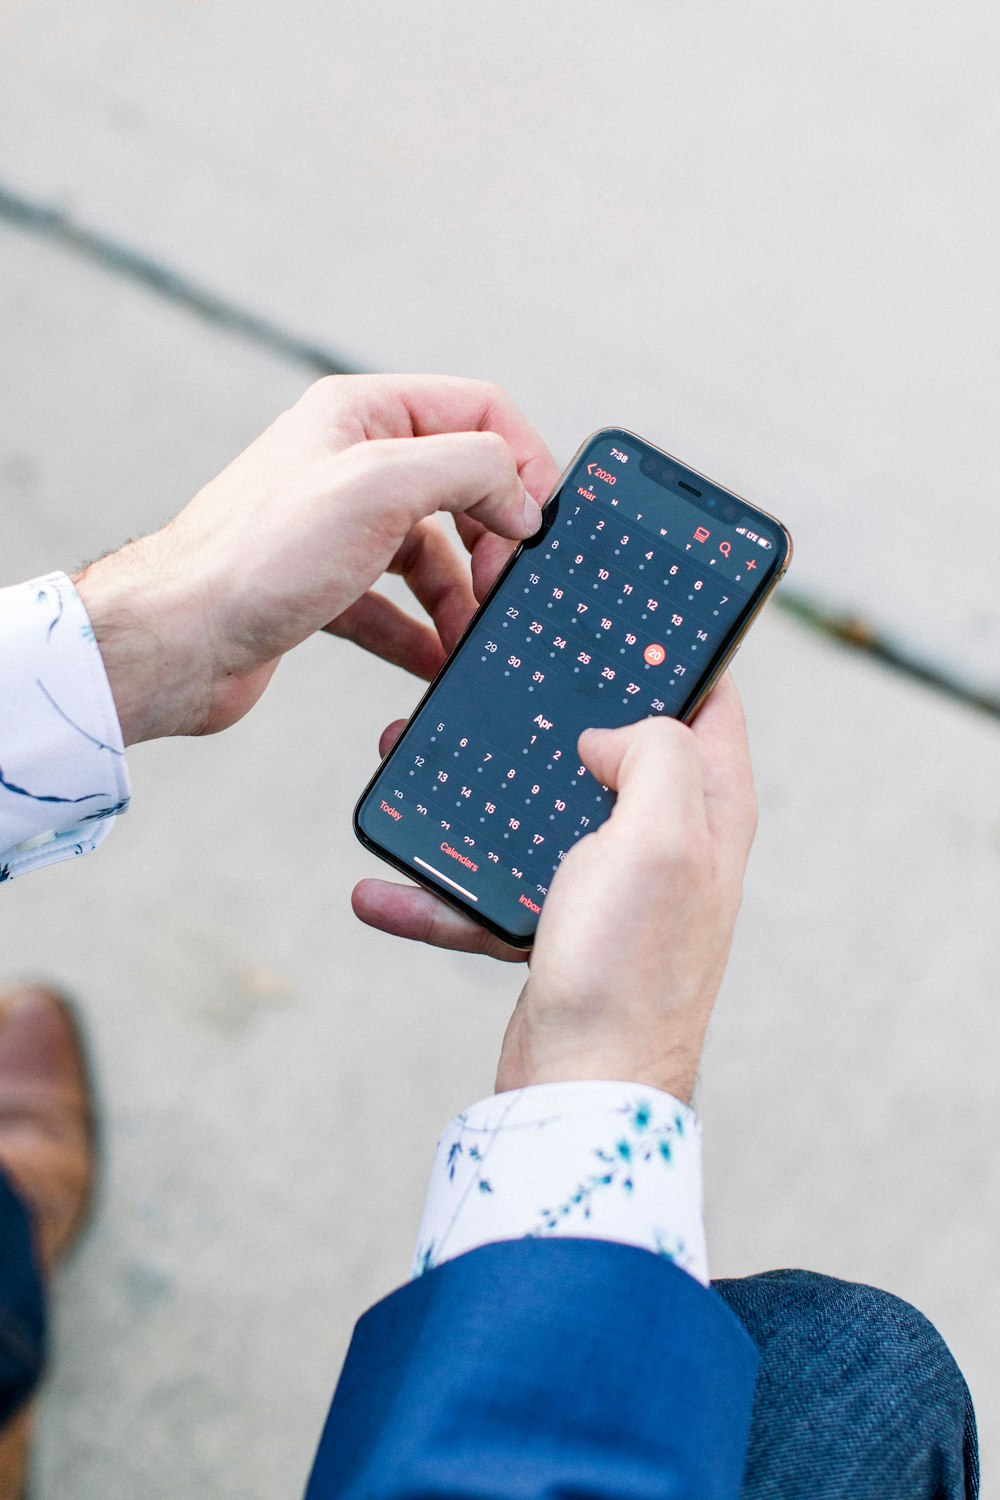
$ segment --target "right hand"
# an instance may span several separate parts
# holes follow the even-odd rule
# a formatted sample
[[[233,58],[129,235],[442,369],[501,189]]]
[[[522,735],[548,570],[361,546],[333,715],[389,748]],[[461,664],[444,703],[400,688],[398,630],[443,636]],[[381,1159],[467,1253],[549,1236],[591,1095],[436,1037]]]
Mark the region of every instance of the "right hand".
[[[649,719],[619,730],[588,730],[580,739],[581,761],[618,796],[609,820],[577,845],[559,867],[546,898],[530,963],[530,973],[505,1034],[497,1077],[497,1092],[548,1082],[614,1078],[654,1086],[685,1100],[691,1097],[711,1009],[723,977],[741,897],[743,876],[756,825],[756,803],[742,708],[732,679],[722,679],[690,727],[669,719]],[[373,926],[447,947],[490,951],[501,957],[522,957],[424,891],[364,880],[354,892],[355,912]]]

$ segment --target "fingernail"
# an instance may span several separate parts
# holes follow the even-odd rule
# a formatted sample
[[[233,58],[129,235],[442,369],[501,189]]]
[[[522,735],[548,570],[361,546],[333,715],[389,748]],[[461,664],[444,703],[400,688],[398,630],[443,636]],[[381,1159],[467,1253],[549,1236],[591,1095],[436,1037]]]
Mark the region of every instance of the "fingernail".
[[[525,495],[523,518],[527,535],[532,535],[540,528],[542,517],[541,508],[530,495]]]

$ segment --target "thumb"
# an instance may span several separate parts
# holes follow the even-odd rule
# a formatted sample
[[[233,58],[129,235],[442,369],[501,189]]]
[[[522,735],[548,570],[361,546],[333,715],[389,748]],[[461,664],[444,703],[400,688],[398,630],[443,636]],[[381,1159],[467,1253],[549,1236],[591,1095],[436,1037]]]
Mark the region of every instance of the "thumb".
[[[581,735],[578,747],[583,764],[601,783],[619,794],[611,818],[617,830],[633,833],[647,843],[658,829],[690,826],[692,820],[702,826],[705,821],[704,788],[700,762],[692,730],[675,719],[649,718],[618,729],[589,729]]]

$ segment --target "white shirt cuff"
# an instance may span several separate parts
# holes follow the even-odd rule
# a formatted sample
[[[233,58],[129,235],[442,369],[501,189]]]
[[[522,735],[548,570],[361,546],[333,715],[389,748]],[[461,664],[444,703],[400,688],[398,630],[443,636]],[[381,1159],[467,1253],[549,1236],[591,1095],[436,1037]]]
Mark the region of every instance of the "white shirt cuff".
[[[116,816],[128,807],[130,787],[120,726],[100,651],[83,603],[66,574],[55,574],[0,590],[0,830],[0,881],[92,850],[108,834]]]
[[[663,1091],[628,1083],[596,1081],[540,1085],[494,1096],[471,1107],[449,1125],[438,1144],[413,1269],[415,1276],[441,1262],[488,1243],[528,1236],[594,1238],[639,1246],[670,1259],[705,1285],[709,1280],[704,1230],[700,1123],[694,1111]]]

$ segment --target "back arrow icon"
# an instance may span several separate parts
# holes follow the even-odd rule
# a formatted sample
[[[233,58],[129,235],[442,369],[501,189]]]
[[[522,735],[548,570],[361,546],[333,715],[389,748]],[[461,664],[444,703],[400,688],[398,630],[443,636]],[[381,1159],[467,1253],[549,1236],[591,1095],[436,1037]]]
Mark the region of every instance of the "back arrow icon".
[[[596,466],[597,467],[596,463],[591,463],[587,465],[587,471],[590,476],[593,472]]]

